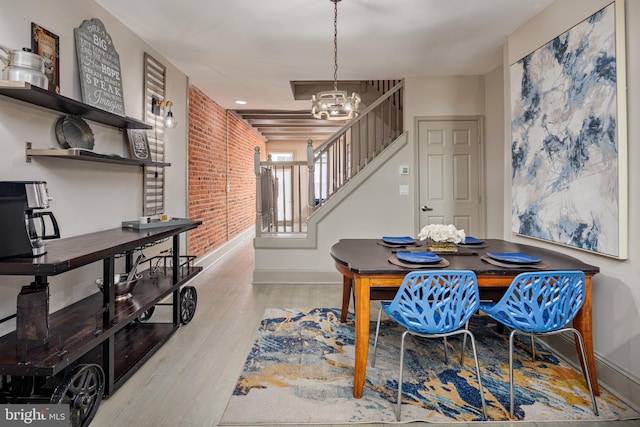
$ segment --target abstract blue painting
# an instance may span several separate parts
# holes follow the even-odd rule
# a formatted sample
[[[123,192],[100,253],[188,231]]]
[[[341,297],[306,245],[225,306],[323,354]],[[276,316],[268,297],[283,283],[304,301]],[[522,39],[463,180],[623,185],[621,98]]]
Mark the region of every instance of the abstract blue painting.
[[[614,257],[621,257],[621,222],[626,216],[621,213],[620,188],[619,175],[620,170],[616,48],[615,9],[613,3],[510,66],[512,122],[512,232]]]

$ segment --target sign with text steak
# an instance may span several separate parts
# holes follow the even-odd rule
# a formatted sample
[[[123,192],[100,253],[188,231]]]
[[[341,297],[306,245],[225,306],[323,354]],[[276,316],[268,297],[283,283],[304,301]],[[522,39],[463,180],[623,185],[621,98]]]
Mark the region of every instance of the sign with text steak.
[[[119,56],[112,41],[103,24],[99,19],[84,20],[80,27],[74,29],[77,56],[78,60],[83,102],[89,105],[123,116],[125,116],[120,64]]]

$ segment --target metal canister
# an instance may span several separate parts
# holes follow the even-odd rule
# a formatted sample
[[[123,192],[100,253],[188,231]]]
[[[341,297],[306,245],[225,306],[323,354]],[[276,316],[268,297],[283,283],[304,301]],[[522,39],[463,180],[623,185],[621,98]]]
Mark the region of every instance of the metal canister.
[[[44,89],[48,89],[48,80],[44,72],[44,58],[39,55],[32,53],[30,49],[24,48],[21,50],[13,50],[0,46],[0,49],[7,57],[0,56],[0,60],[7,66],[3,70],[3,78],[12,81],[24,81]]]

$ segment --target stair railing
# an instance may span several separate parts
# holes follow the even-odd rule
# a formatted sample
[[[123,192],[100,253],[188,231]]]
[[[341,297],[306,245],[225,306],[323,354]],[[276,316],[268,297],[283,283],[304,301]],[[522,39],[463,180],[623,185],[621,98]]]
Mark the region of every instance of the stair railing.
[[[309,184],[310,198],[309,213],[314,212],[330,199],[333,195],[377,156],[404,131],[403,124],[402,98],[404,82],[402,79],[367,108],[356,118],[340,129],[329,139],[313,150],[313,161],[314,171],[308,175],[313,182]]]
[[[368,107],[356,118],[337,131],[332,137],[314,149],[312,140],[307,140],[307,161],[261,161],[259,147],[255,149],[254,160],[256,179],[256,237],[264,237],[270,235],[304,235],[306,231],[306,223],[308,216],[323,206],[334,194],[354,177],[390,144],[404,132],[402,110],[404,81],[401,80],[386,92]]]

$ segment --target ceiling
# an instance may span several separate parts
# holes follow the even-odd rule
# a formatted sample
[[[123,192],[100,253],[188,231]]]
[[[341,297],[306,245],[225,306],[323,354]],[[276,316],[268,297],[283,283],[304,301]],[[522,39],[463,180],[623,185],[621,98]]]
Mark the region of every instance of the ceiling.
[[[331,82],[333,78],[333,23],[334,3],[330,0],[94,0],[189,77],[190,81],[223,108],[240,112],[268,141],[297,139],[297,131],[310,132],[314,129],[329,132],[343,123],[313,121],[309,113],[310,101],[303,96],[295,100],[292,82]],[[386,80],[430,76],[486,74],[502,63],[502,45],[509,34],[554,0],[343,0],[338,2],[338,77],[339,81]],[[262,130],[248,118],[256,116],[262,114]],[[234,102],[240,99],[247,102],[241,107]]]

